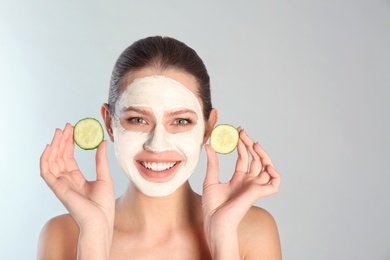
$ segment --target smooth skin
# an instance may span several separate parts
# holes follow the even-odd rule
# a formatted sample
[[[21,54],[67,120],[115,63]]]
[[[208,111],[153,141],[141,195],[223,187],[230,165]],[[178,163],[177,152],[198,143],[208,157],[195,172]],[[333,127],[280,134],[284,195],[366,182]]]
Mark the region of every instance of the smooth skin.
[[[222,184],[218,179],[219,173],[218,156],[210,145],[204,144],[208,160],[202,196],[195,193],[187,181],[176,191],[167,197],[149,197],[141,193],[130,181],[124,194],[115,200],[114,189],[106,154],[107,140],[98,147],[96,154],[96,168],[97,176],[95,181],[87,181],[83,176],[74,157],[73,127],[68,123],[63,130],[57,129],[52,141],[43,152],[40,164],[42,177],[68,210],[69,214],[58,216],[48,221],[41,232],[38,249],[38,259],[224,259],[263,259],[272,260],[281,259],[280,242],[276,224],[272,216],[265,210],[252,205],[258,199],[276,193],[280,185],[280,175],[275,169],[271,159],[258,143],[254,143],[244,130],[240,129],[240,138],[237,149],[238,155],[236,166],[231,181]],[[127,79],[127,84],[138,78],[154,75],[162,75],[173,78],[196,93],[197,84],[193,76],[176,69],[161,71],[145,68],[130,74]],[[214,108],[206,125],[204,143],[206,143],[217,120],[217,112]],[[107,104],[102,106],[102,115],[111,140],[114,141]]]

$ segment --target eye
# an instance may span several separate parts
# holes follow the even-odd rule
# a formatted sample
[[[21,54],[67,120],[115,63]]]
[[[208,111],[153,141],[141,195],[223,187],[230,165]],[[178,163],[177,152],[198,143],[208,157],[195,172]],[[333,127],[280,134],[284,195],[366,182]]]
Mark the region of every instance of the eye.
[[[179,125],[184,125],[191,124],[192,122],[192,120],[191,119],[179,118],[175,120],[174,123],[174,124]]]
[[[147,122],[144,118],[140,117],[132,117],[126,120],[129,122],[135,124],[147,124]]]

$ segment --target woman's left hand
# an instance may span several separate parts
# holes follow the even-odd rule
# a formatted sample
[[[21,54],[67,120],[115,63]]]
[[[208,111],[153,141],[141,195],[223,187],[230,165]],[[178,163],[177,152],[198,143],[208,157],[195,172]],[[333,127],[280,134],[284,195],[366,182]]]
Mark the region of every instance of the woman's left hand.
[[[234,174],[231,180],[226,183],[221,183],[218,178],[219,170],[218,158],[212,147],[206,144],[205,147],[208,159],[206,178],[204,179],[202,201],[204,221],[204,227],[207,238],[217,233],[221,235],[237,231],[238,225],[255,201],[263,197],[276,193],[279,188],[281,179],[279,173],[275,170],[272,162],[269,156],[258,143],[254,143],[249,137],[244,130],[240,130],[240,139],[237,147],[238,157]]]

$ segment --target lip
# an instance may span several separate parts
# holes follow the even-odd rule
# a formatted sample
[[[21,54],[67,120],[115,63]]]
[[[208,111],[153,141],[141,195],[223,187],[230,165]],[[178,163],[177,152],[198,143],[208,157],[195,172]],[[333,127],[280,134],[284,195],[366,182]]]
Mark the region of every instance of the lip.
[[[170,181],[175,175],[177,171],[181,166],[182,161],[147,161],[137,160],[136,162],[136,166],[142,177],[148,181],[161,183]],[[153,170],[146,167],[146,166],[150,166],[153,163],[160,164],[160,167],[154,165],[153,169],[154,168],[159,169],[157,170]],[[161,169],[161,165],[167,166],[171,166],[170,168],[166,169]]]

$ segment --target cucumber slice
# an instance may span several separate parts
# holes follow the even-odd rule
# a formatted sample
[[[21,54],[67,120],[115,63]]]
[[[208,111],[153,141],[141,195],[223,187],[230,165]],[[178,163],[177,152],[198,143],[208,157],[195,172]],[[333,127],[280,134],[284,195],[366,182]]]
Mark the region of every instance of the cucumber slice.
[[[210,137],[210,144],[217,153],[222,154],[228,154],[234,151],[237,146],[239,139],[239,132],[234,126],[227,124],[218,124],[213,130]]]
[[[75,142],[81,149],[88,150],[92,150],[97,148],[104,139],[104,132],[102,126],[99,121],[94,118],[85,118],[80,120],[75,124],[74,128],[73,137]]]

